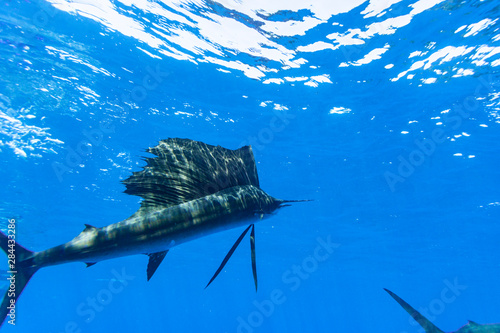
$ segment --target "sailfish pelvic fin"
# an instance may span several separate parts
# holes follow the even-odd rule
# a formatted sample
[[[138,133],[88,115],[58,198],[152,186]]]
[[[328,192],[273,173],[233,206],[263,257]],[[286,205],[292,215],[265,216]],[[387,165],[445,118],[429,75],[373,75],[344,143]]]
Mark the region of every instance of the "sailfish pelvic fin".
[[[251,225],[250,243],[251,251],[252,268],[253,276],[256,290],[256,292],[258,288],[257,275],[256,264],[255,245],[255,231],[254,224]]]
[[[256,268],[255,245],[255,239],[254,224],[251,224],[245,229],[231,248],[223,260],[221,264],[205,288],[205,289],[212,283],[222,270],[234,252],[241,242],[245,235],[246,235],[250,228],[252,228],[250,239],[251,250],[252,264],[252,268],[255,286],[257,291],[257,275]]]

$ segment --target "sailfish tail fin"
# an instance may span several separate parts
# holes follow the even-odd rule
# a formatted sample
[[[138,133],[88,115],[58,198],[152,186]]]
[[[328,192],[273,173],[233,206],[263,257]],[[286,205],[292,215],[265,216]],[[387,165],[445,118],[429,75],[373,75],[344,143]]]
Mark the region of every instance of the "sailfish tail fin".
[[[384,290],[402,306],[410,315],[416,321],[423,327],[426,333],[445,333],[437,327],[425,317],[416,310],[402,299],[398,296],[389,290],[384,288]]]
[[[32,260],[34,252],[28,250],[0,231],[0,248],[4,251],[8,258],[8,269],[7,273],[9,274],[8,281],[9,282],[7,290],[0,305],[0,327],[7,317],[11,320],[15,322],[16,312],[15,306],[18,298],[33,275],[39,268],[30,264]]]

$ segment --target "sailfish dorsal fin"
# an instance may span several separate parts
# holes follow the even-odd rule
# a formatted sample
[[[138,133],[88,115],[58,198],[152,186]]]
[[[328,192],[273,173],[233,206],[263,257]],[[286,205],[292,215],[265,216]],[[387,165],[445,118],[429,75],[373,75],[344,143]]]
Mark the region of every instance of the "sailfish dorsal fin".
[[[122,182],[126,185],[125,193],[140,196],[145,200],[141,203],[141,211],[179,204],[209,195],[230,187],[248,185],[260,186],[254,157],[250,146],[246,146],[236,150],[232,150],[187,139],[171,138],[160,141],[158,145],[145,151],[157,156],[153,158],[144,158],[147,164],[141,171],[135,172],[127,179]]]

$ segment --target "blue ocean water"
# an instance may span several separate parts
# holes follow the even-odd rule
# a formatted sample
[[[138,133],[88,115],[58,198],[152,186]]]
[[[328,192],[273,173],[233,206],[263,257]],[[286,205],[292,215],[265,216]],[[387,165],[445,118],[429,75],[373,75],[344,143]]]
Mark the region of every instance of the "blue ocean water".
[[[276,215],[255,225],[259,290],[254,289],[247,240],[239,247],[222,273],[208,289],[203,289],[242,229],[233,229],[172,248],[151,281],[146,281],[147,256],[132,256],[101,262],[87,269],[81,262],[42,269],[32,278],[16,305],[16,325],[3,324],[4,332],[307,332],[423,332],[420,328],[382,288],[391,289],[445,331],[455,331],[470,319],[482,324],[500,322],[499,254],[500,218],[499,96],[500,36],[498,1],[387,0],[327,1],[216,1],[194,0],[158,1],[37,0],[33,1],[3,1],[0,13],[0,148],[2,155],[0,225],[5,232],[10,219],[16,220],[16,241],[35,252],[69,241],[83,230],[84,223],[100,227],[126,219],[139,208],[140,198],[124,194],[122,181],[144,165],[145,149],[168,137],[188,138],[233,149],[252,144],[262,188],[273,197],[315,200],[281,209]]]

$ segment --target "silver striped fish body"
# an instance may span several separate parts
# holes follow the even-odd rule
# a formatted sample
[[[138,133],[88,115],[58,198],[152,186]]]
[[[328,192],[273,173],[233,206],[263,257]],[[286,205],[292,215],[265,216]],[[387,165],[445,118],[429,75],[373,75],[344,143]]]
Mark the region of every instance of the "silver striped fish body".
[[[141,171],[133,172],[131,176],[122,182],[126,185],[125,193],[139,196],[143,199],[139,210],[126,220],[99,228],[86,224],[84,230],[71,241],[44,251],[34,252],[25,248],[0,231],[0,248],[7,254],[15,250],[16,256],[15,264],[10,267],[11,271],[16,271],[16,292],[13,299],[7,291],[0,305],[0,319],[3,323],[9,314],[11,303],[16,301],[20,294],[34,274],[42,267],[77,261],[85,262],[89,267],[102,260],[137,254],[147,254],[149,259],[146,271],[147,280],[151,279],[171,247],[216,232],[237,227],[259,219],[292,201],[281,200],[273,198],[260,189],[255,161],[250,145],[236,150],[232,150],[187,139],[172,138],[160,141],[158,145],[145,151],[156,156],[145,158],[146,164]],[[254,226],[252,222],[233,246],[210,282],[217,276],[242,239],[251,227],[250,240],[254,281],[257,289],[257,281],[255,259],[255,241]]]
[[[35,253],[31,264],[40,267],[60,264],[65,262],[80,261],[90,263],[123,256],[158,252],[167,250],[176,245],[220,231],[226,230],[241,226],[260,219],[276,209],[282,201],[273,198],[257,187],[250,185],[229,188],[207,196],[163,209],[136,214],[125,220],[102,228],[86,227],[84,231],[68,243],[43,251]]]

